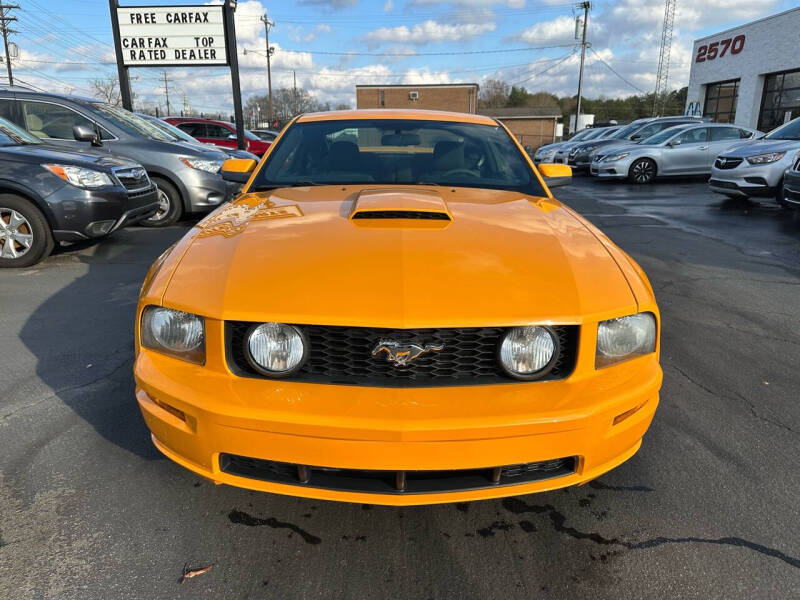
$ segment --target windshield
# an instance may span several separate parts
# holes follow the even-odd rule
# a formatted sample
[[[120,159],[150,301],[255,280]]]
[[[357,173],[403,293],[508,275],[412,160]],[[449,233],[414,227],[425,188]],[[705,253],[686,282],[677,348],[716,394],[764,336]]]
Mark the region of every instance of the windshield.
[[[589,134],[584,137],[582,141],[587,141],[601,138],[604,132],[604,129],[589,129]]]
[[[178,139],[197,144],[202,144],[198,140],[179,128],[156,117],[148,115],[136,115],[152,124],[166,133]]]
[[[7,120],[0,117],[0,146],[24,145],[31,144],[42,144],[41,140]]]
[[[107,103],[92,103],[92,107],[117,126],[129,133],[136,135],[142,135],[160,141],[176,141],[177,138],[139,116],[124,109]]]
[[[571,137],[568,141],[580,141],[586,139],[587,136],[596,130],[588,128],[584,128]]]
[[[666,129],[647,138],[641,141],[640,144],[649,145],[661,144],[671,138],[678,133],[690,127],[688,124],[683,126],[677,126]]]
[[[612,138],[615,133],[619,131],[620,127],[611,127],[605,128],[604,127],[602,135],[597,139],[607,139]]]
[[[777,140],[800,140],[800,118],[797,118],[775,129],[765,136],[764,139]]]
[[[513,190],[542,197],[545,193],[524,157],[505,130],[498,126],[440,121],[383,119],[359,119],[303,122],[296,123],[285,133],[256,178],[254,190],[295,185],[332,184],[382,184],[439,185]]]
[[[627,138],[643,126],[643,122],[639,121],[634,121],[634,122],[626,126],[621,129],[615,134],[609,137],[611,139],[620,139]]]

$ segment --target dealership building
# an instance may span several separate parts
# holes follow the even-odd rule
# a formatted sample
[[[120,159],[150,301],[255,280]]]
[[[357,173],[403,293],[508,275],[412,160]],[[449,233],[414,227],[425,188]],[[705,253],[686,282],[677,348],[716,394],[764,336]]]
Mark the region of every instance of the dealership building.
[[[800,8],[796,8],[697,40],[694,44],[687,100],[686,113],[710,117],[719,122],[729,122],[768,131],[800,115]]]

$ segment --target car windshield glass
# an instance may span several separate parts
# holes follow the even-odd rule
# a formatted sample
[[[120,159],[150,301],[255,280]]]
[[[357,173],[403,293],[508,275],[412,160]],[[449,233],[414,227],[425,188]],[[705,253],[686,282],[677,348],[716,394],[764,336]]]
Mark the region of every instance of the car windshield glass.
[[[158,118],[147,115],[136,115],[152,124],[156,127],[178,139],[181,140],[198,144],[202,143],[184,131]]]
[[[800,117],[775,129],[766,135],[764,139],[781,140],[800,140]]]
[[[610,127],[604,129],[602,134],[600,135],[598,139],[608,139],[613,137],[615,133],[619,131],[620,127]]]
[[[635,122],[626,126],[621,129],[615,134],[611,136],[611,139],[620,139],[627,138],[636,131],[641,128],[644,124],[640,122]]]
[[[649,145],[661,144],[671,138],[678,133],[688,128],[690,126],[676,126],[661,131],[641,141],[640,144]]]
[[[24,130],[23,130],[6,119],[0,118],[0,146],[22,145],[33,144],[42,144],[41,140]]]
[[[597,130],[586,128],[578,132],[567,141],[580,141],[586,139],[588,135],[592,133]]]
[[[301,122],[294,125],[286,132],[256,177],[254,189],[313,184],[382,184],[437,185],[513,190],[532,195],[543,196],[544,192],[528,163],[508,133],[501,126],[440,121],[385,119],[360,119]]]
[[[129,133],[136,135],[142,135],[160,141],[176,141],[177,137],[161,129],[154,124],[122,108],[106,103],[92,103],[92,107],[117,126]]]
[[[603,130],[601,129],[592,129],[589,134],[585,137],[584,137],[582,141],[587,141],[591,140],[598,139],[603,136]]]

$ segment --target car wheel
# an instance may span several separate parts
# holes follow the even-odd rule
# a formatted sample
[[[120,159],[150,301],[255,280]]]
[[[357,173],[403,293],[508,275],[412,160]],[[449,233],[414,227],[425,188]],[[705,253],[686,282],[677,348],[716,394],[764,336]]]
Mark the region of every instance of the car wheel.
[[[38,208],[29,201],[19,196],[8,194],[0,194],[0,267],[7,268],[28,267],[40,261],[50,254],[54,246],[53,238],[48,224],[45,218]]]
[[[630,167],[628,177],[631,182],[637,184],[646,184],[650,183],[655,179],[657,172],[657,167],[654,161],[646,158],[642,158],[635,161]]]
[[[164,227],[175,223],[183,215],[183,208],[180,194],[173,184],[163,179],[153,177],[152,181],[157,188],[159,206],[157,212],[152,216],[147,219],[142,220],[139,224],[149,227]]]

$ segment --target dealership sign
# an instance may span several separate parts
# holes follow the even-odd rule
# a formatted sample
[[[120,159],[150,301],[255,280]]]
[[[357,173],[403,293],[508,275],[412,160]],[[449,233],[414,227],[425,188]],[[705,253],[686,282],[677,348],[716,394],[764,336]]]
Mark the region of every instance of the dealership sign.
[[[183,66],[228,65],[223,6],[145,6],[116,8],[119,27],[119,43],[123,62],[125,67],[148,66]]]

